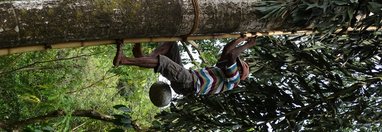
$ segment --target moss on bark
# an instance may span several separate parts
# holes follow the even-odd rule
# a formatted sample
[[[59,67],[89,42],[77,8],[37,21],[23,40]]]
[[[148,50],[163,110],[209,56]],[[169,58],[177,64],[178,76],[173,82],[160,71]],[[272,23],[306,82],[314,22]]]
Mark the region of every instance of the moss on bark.
[[[67,0],[63,1],[59,0],[41,0],[33,1],[26,0],[22,1],[12,1],[0,2],[0,41],[0,48],[11,47],[57,43],[71,41],[113,39],[124,38],[158,37],[181,36],[189,33],[194,23],[194,9],[191,0],[122,0]],[[204,35],[208,34],[253,31],[258,31],[267,25],[263,22],[259,21],[256,15],[254,5],[256,5],[256,1],[227,0],[209,0],[207,1],[199,1],[200,11],[200,23],[195,33]]]

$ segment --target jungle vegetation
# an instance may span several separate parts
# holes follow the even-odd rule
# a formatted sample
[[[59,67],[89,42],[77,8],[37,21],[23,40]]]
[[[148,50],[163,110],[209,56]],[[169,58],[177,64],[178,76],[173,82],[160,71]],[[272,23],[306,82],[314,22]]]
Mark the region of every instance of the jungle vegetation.
[[[259,4],[258,11],[269,23],[282,23],[290,27],[305,25],[317,33],[304,35],[261,36],[256,40],[258,45],[244,52],[242,57],[250,63],[251,75],[247,80],[241,82],[240,87],[235,90],[218,95],[195,97],[176,97],[170,106],[162,109],[154,107],[148,98],[148,88],[158,80],[158,74],[154,74],[152,70],[135,67],[113,67],[111,62],[115,53],[114,45],[69,49],[61,49],[23,53],[0,57],[0,128],[4,130],[45,131],[201,131],[381,131],[382,107],[382,34],[380,30],[382,17],[382,2],[375,0],[358,1],[354,0],[301,0],[279,1],[264,0]],[[199,48],[182,48],[183,52],[189,51],[201,54],[202,62],[191,59],[184,59],[184,63],[193,63],[195,68],[213,65],[216,61],[222,45],[233,39],[214,39],[197,41]],[[155,48],[156,43],[147,43],[144,50],[147,54]],[[131,57],[131,45],[127,44],[125,51]],[[371,26],[375,30],[368,30]]]

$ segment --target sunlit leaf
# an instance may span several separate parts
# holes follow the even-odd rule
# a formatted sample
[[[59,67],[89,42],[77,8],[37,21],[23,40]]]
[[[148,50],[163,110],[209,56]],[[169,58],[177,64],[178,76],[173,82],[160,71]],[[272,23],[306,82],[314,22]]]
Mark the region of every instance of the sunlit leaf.
[[[23,95],[19,96],[19,98],[25,101],[33,103],[40,103],[41,101],[38,97],[34,95],[26,94],[27,95]]]

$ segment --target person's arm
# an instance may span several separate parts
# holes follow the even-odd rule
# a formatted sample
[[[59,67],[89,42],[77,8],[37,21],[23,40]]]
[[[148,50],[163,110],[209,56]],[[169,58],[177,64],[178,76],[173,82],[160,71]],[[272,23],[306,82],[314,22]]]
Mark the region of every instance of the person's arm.
[[[234,40],[230,42],[226,45],[224,47],[221,55],[218,61],[221,62],[219,61],[223,61],[227,59],[228,55],[232,50],[236,48],[237,45],[243,41],[245,41],[247,38],[240,37],[240,38]]]
[[[242,52],[247,49],[252,47],[256,45],[256,37],[252,38],[248,39],[248,40],[244,45],[234,48],[236,49],[231,50],[231,53],[230,53],[233,59],[234,58],[236,61],[237,56],[238,58],[241,53]]]
[[[222,52],[222,56],[226,56],[231,50],[235,49],[237,45],[243,41],[247,40],[247,38],[241,37],[239,38],[234,40],[230,42],[225,46],[224,47]]]
[[[222,56],[222,59],[227,61],[226,66],[230,66],[234,64],[235,62],[236,64],[236,59],[240,56],[241,52],[242,52],[247,49],[252,47],[255,46],[256,42],[255,43],[256,37],[248,39],[247,38],[248,42],[247,41],[244,45],[237,47],[236,47],[233,49],[229,51],[224,55],[224,59]]]

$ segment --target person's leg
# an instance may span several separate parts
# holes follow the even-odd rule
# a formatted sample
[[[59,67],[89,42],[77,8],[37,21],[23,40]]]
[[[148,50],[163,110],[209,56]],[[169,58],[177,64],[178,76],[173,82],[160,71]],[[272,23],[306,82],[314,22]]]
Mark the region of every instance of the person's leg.
[[[148,56],[155,57],[159,55],[164,55],[169,53],[171,48],[175,45],[173,44],[176,44],[176,42],[165,42],[161,44]]]
[[[123,65],[132,65],[141,67],[146,68],[154,68],[158,65],[158,61],[157,57],[148,57],[132,58],[128,58],[123,56],[122,58],[121,56],[120,64]]]
[[[167,56],[158,54],[158,55],[153,57],[149,56],[150,57],[128,58],[122,54],[123,53],[121,49],[122,44],[117,44],[117,54],[114,60],[114,65],[118,66],[119,64],[126,65],[132,65],[147,68],[153,68],[155,72],[159,72],[169,80],[170,80],[174,90],[175,91],[180,94],[193,94],[193,77],[191,73],[181,65],[175,62],[169,58]],[[170,49],[164,48],[165,47],[169,46],[169,44],[166,46],[162,46],[165,50],[160,50],[159,51],[154,53],[160,53],[163,51],[167,50],[167,54],[172,55],[172,54],[168,52],[175,50],[178,52],[177,48],[172,45]],[[138,47],[137,46],[136,50],[141,48]]]
[[[166,56],[164,55],[159,55],[158,58],[159,62],[158,66],[153,71],[158,72],[170,81],[171,83],[172,88],[176,93],[186,95],[193,94],[194,87],[194,81],[193,76],[188,69],[186,69],[181,65],[175,62]]]
[[[120,61],[122,57],[123,55],[124,57],[122,48],[123,44],[123,41],[121,40],[117,40],[116,43],[117,46],[116,47],[117,49],[116,54],[113,60],[113,65],[115,66],[119,66]]]
[[[172,42],[166,42],[161,44],[149,55],[147,56],[155,57],[161,54],[163,55],[168,53],[173,45],[172,46]],[[132,51],[133,51],[133,54],[135,58],[144,57],[144,55],[142,51],[141,44],[142,43],[135,43],[135,44]]]
[[[133,51],[134,56],[138,58],[127,58],[124,54],[122,49],[123,43],[123,41],[121,40],[117,40],[116,42],[117,46],[117,50],[116,55],[113,61],[113,65],[115,66],[119,66],[120,64],[125,65],[133,65],[148,68],[154,68],[158,65],[158,61],[157,57],[144,57],[141,50],[141,45],[140,43],[136,43],[134,46]]]
[[[173,61],[181,66],[183,66],[182,61],[181,63],[181,58],[178,45],[176,42],[171,42],[173,43],[168,43],[166,44],[171,45],[170,48],[169,48],[167,53],[165,54],[164,55],[169,58]]]
[[[167,57],[176,63],[182,66],[183,66],[181,62],[181,56],[180,58],[179,48],[176,42],[166,42],[164,43],[163,43],[154,50],[149,56],[152,57],[156,57],[160,55],[163,55]]]
[[[142,54],[141,43],[135,43],[132,50],[133,52],[133,54],[135,58],[144,57],[143,52]]]
[[[156,57],[159,55],[164,55],[172,60],[178,64],[182,65],[181,62],[180,53],[179,55],[179,50],[178,46],[176,42],[166,42],[161,44],[149,55],[148,56],[152,57]],[[133,48],[133,54],[136,58],[143,57],[145,57],[144,56],[141,49],[141,45],[140,43],[136,43]]]
[[[117,43],[117,53],[115,58],[114,59],[113,64],[116,66],[123,62],[124,65],[135,65],[139,66],[141,64],[136,64],[134,63],[139,63],[139,61],[148,61],[143,63],[146,63],[141,65],[149,68],[152,68],[153,63],[157,63],[157,57],[160,55],[164,55],[169,58],[173,61],[182,66],[179,51],[178,45],[174,42],[166,42],[162,44],[157,48],[148,56],[144,56],[141,49],[141,45],[140,43],[136,43],[133,48],[133,54],[136,58],[137,60],[130,58],[125,57],[122,50],[123,42],[119,42],[121,43]],[[145,65],[150,65],[148,66]]]

